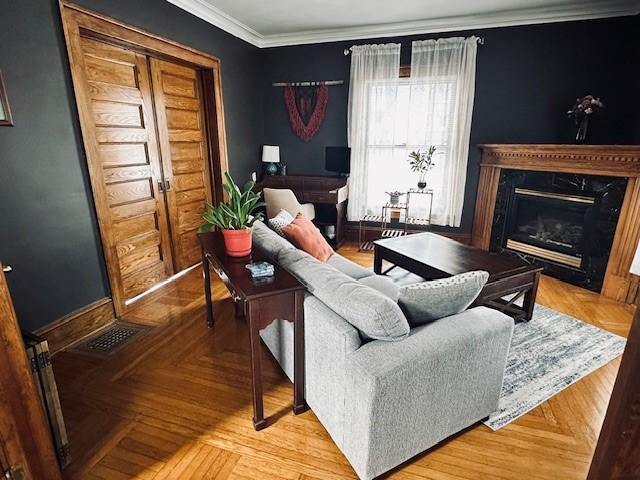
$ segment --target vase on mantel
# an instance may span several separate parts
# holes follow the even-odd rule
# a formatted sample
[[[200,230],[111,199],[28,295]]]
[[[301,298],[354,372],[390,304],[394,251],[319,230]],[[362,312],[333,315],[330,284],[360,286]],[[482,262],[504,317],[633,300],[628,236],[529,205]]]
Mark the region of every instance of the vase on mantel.
[[[578,124],[578,127],[575,138],[575,144],[582,144],[586,143],[587,136],[589,123],[589,116],[585,115]]]

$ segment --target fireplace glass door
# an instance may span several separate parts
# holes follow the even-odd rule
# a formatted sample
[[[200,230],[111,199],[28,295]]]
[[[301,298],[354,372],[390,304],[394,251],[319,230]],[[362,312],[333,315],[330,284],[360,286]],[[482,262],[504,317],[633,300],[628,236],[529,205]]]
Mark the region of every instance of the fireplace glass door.
[[[507,223],[506,248],[532,255],[575,268],[581,268],[583,249],[586,241],[588,220],[595,202],[595,197],[562,194],[515,187],[512,198],[513,203]]]

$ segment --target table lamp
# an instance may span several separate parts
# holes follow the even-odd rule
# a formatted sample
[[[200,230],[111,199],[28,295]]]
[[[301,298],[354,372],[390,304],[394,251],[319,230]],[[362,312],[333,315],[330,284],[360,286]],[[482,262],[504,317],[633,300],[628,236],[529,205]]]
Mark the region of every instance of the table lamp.
[[[264,173],[267,175],[275,175],[278,169],[277,165],[280,161],[279,146],[269,145],[263,145],[262,154],[262,161],[264,165]]]

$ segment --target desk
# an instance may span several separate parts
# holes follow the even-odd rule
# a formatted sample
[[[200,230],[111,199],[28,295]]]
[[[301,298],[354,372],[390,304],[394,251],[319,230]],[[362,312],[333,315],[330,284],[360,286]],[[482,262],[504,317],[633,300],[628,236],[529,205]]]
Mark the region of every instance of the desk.
[[[338,248],[345,241],[346,207],[348,196],[347,178],[341,177],[300,175],[275,176],[265,176],[254,188],[257,192],[265,188],[279,188],[292,190],[300,203],[313,203],[316,208],[316,218],[313,223],[318,226],[324,236],[324,227],[328,225],[336,225],[336,239],[327,239],[333,248]]]
[[[249,328],[254,429],[260,430],[268,426],[263,411],[263,398],[260,331],[277,319],[285,319],[294,323],[294,413],[298,414],[307,410],[304,395],[304,318],[303,303],[305,287],[292,275],[268,257],[264,252],[254,246],[251,257],[234,258],[226,255],[223,239],[220,232],[209,232],[202,234],[198,234],[202,250],[204,274],[204,286],[207,311],[207,325],[212,328],[214,321],[214,311],[211,297],[210,268],[211,266],[226,286],[236,304],[236,316],[244,315]],[[253,261],[267,261],[274,265],[275,273],[271,279],[253,280],[244,265]]]

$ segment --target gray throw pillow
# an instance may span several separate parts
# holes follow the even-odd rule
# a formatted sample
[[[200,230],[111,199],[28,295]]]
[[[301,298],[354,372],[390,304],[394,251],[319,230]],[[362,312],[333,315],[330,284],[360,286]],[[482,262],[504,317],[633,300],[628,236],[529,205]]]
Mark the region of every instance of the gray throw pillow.
[[[398,303],[412,325],[419,325],[462,312],[470,306],[479,294],[489,278],[489,273],[485,271],[472,271],[442,279],[423,282],[405,286],[399,288]]]
[[[304,252],[297,250],[281,250],[278,255],[277,260],[280,265],[288,270],[305,284],[307,290],[358,330],[364,339],[374,339],[386,341],[394,341],[401,340],[407,337],[410,329],[408,322],[398,304],[386,295],[353,279],[330,265],[321,262]]]
[[[285,234],[283,233],[282,228],[288,225],[294,221],[294,217],[287,211],[282,208],[279,213],[274,217],[268,220],[269,226],[278,234],[282,237],[286,238]]]

